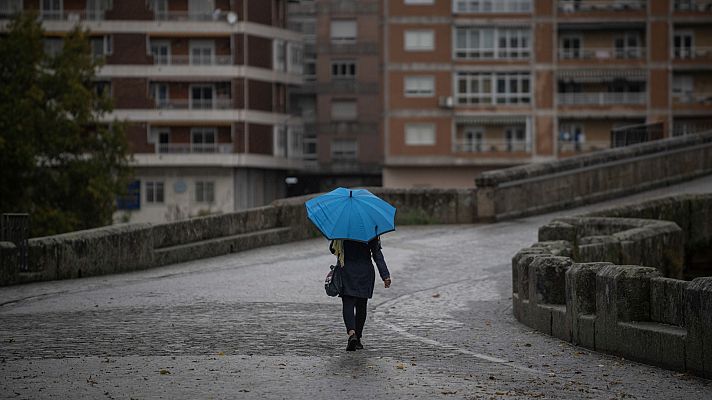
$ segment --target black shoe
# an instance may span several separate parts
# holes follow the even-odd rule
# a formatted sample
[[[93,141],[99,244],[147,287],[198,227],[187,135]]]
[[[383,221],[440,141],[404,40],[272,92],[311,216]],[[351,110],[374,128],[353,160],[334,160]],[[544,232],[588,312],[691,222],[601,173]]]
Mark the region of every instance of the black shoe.
[[[357,341],[355,348],[358,349],[362,349],[364,348],[361,342],[360,338],[358,338]]]
[[[358,343],[358,339],[356,336],[356,335],[349,336],[349,337],[347,346],[346,351],[355,351]]]

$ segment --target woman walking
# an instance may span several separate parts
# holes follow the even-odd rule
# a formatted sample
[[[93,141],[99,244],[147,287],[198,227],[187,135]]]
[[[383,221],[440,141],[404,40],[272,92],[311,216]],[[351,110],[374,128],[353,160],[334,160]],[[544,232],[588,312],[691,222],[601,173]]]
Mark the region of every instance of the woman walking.
[[[361,340],[367,314],[367,301],[372,297],[375,283],[375,273],[371,258],[375,261],[385,288],[389,288],[391,283],[390,275],[381,250],[380,238],[376,237],[368,242],[364,242],[349,240],[333,240],[330,245],[330,250],[337,258],[337,267],[343,267],[340,271],[342,279],[342,289],[340,293],[343,306],[343,317],[348,336],[347,351],[352,351],[363,348]]]

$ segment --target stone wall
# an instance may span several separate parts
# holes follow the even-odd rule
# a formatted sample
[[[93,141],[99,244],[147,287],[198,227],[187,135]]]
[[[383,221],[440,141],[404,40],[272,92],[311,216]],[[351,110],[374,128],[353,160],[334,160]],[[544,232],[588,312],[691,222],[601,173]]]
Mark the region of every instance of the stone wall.
[[[538,163],[482,173],[476,180],[477,192],[478,216],[480,220],[502,220],[587,204],[685,180],[712,173],[712,131],[701,134],[685,136],[603,151],[546,163]]]
[[[275,201],[272,205],[233,213],[213,215],[169,223],[157,224],[138,223],[117,225],[47,237],[29,239],[29,271],[18,271],[15,245],[0,241],[0,286],[29,282],[83,277],[138,270],[232,253],[259,247],[318,237],[320,233],[307,219],[304,203],[310,196]],[[472,190],[422,190],[373,188],[372,191],[398,208],[397,225],[434,223],[441,224],[473,222],[476,214]]]
[[[712,378],[712,275],[688,281],[673,279],[682,275],[685,252],[693,246],[712,246],[712,194],[704,195],[685,195],[650,201],[636,205],[615,208],[578,217],[557,219],[539,229],[539,242],[517,253],[512,260],[513,284],[513,313],[519,321],[537,330],[594,350],[612,353],[634,360]]]

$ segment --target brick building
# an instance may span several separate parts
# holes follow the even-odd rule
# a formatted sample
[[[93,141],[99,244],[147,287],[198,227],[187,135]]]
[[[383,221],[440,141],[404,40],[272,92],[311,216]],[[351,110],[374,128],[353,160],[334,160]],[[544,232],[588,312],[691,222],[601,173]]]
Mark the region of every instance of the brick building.
[[[667,137],[712,127],[712,0],[385,0],[383,20],[384,187],[472,187],[474,177],[482,170],[562,157],[609,147],[612,128],[660,122]]]
[[[63,35],[78,23],[91,31],[91,44],[94,55],[105,59],[105,64],[98,73],[97,87],[111,92],[116,110],[106,118],[129,121],[128,132],[136,180],[132,185],[132,193],[116,216],[119,220],[142,221],[173,220],[206,213],[231,211],[265,204],[286,194],[285,176],[302,169],[302,122],[288,112],[287,87],[302,84],[302,39],[300,34],[286,29],[286,0],[2,0],[0,4],[0,24],[5,25],[12,14],[23,9],[37,9],[46,31],[45,48],[50,52],[61,48]]]
[[[382,116],[381,49],[382,27],[381,22],[382,2],[377,0],[348,1],[314,0],[299,0],[288,3],[288,22],[291,29],[303,32],[305,39],[305,84],[289,93],[293,110],[301,112],[305,125],[305,169],[298,177],[299,182],[294,193],[323,191],[339,186],[380,186],[383,155]]]

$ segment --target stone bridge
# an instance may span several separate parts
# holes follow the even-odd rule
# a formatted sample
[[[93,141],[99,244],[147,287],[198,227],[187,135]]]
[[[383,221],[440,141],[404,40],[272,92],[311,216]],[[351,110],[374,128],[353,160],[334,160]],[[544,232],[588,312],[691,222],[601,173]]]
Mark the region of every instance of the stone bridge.
[[[322,282],[332,258],[323,239],[306,223],[301,199],[285,200],[264,208],[161,225],[131,224],[30,240],[30,271],[12,270],[17,251],[12,244],[0,243],[0,284],[23,283],[0,288],[0,398],[335,398],[513,398],[610,399],[625,398],[712,399],[712,382],[685,373],[657,368],[580,347],[520,324],[521,309],[512,309],[512,256],[537,240],[538,228],[552,221],[672,194],[712,192],[712,134],[668,140],[559,162],[484,174],[477,190],[408,191],[384,190],[377,192],[399,207],[399,230],[383,237],[384,252],[394,279],[393,288],[378,287],[371,303],[362,352],[346,353],[339,300],[324,296]],[[661,233],[670,227],[654,225]]]

